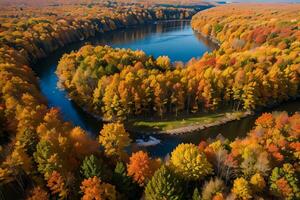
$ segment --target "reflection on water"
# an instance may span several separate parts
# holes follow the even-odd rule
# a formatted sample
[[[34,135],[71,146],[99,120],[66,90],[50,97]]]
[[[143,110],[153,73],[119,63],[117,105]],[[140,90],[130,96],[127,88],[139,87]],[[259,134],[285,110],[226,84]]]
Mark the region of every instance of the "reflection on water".
[[[125,48],[130,48],[134,50],[142,50],[147,53],[157,57],[161,55],[168,55],[172,61],[181,61],[185,62],[189,61],[193,57],[197,57],[202,56],[205,52],[210,51],[217,48],[217,45],[213,43],[209,40],[205,38],[201,37],[201,35],[193,32],[190,26],[190,21],[170,21],[168,22],[162,22],[157,24],[147,25],[141,26],[134,28],[119,30],[113,32],[109,34],[105,34],[95,38],[89,40],[89,43],[96,45],[109,45],[114,47]]]
[[[57,51],[45,59],[40,61],[34,68],[40,79],[40,88],[43,94],[47,98],[49,106],[59,107],[65,120],[71,121],[74,125],[82,127],[89,132],[91,136],[96,137],[103,124],[83,111],[77,106],[66,98],[66,92],[57,89],[56,85],[58,79],[55,73],[56,67],[60,58],[64,53],[68,53],[81,47],[87,43],[94,45],[109,45],[115,47],[136,49],[140,49],[156,57],[160,55],[168,55],[172,61],[181,61],[186,62],[192,58],[201,56],[206,52],[218,48],[215,44],[200,35],[193,32],[188,22],[171,21],[147,25],[121,30],[113,31],[109,33],[101,34],[84,42],[75,43]],[[204,130],[197,134],[190,134],[179,136],[159,136],[158,138],[162,140],[162,144],[152,147],[146,149],[154,156],[163,156],[172,151],[172,149],[182,142],[188,142],[197,143],[203,138],[214,137],[220,133],[225,136],[231,139],[237,136],[243,136],[249,131],[253,124],[255,117],[250,117],[236,122],[232,122],[218,127],[214,127]],[[295,102],[281,107],[284,110],[294,111],[300,108],[300,102]]]
[[[163,32],[156,32],[146,37],[142,40],[132,42],[128,42],[124,44],[117,46],[122,47],[136,49],[143,49],[146,53],[151,54],[157,57],[160,55],[168,55],[171,59],[173,61],[179,60],[180,61],[186,62],[193,57],[197,57],[202,56],[205,52],[213,50],[217,46],[211,42],[206,45],[203,41],[198,39],[196,34],[191,30],[190,26],[184,24],[180,26],[180,29],[177,29],[176,26],[172,28],[163,28]]]

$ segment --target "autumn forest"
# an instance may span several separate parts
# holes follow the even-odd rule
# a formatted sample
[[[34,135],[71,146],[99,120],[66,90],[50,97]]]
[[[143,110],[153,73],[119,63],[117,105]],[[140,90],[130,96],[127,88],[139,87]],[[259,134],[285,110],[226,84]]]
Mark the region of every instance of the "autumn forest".
[[[199,0],[187,1],[168,0],[162,1],[141,1],[119,0],[114,1],[80,0],[73,1],[63,0],[26,1],[14,0],[0,3],[0,199],[52,200],[57,199],[110,200],[223,200],[272,199],[295,200],[300,199],[300,108],[296,106],[291,110],[276,111],[276,106],[299,102],[300,88],[300,4],[257,4],[209,2]],[[155,56],[139,48],[120,48],[110,43],[94,45],[87,42],[89,38],[103,37],[112,33],[138,27],[173,21],[188,22],[192,36],[208,40],[217,47],[195,58],[191,56],[188,62],[173,60],[166,54]],[[46,67],[40,61],[49,57],[56,52],[80,41],[80,48],[67,51],[57,60],[53,73],[58,90],[64,92],[66,99],[76,105],[76,109],[94,119],[102,126],[95,134],[66,117],[61,108],[50,103],[42,89],[41,78],[38,71]],[[157,156],[147,150],[153,145],[166,145],[165,139],[189,134],[197,135],[202,139],[178,143],[164,156]],[[241,128],[226,131],[236,137],[202,137],[200,131],[232,122],[241,123]],[[242,118],[254,118],[250,129],[241,137]],[[175,47],[159,47],[173,50],[178,53],[180,48],[190,48],[181,46]],[[146,34],[138,36],[148,42],[153,42]],[[164,136],[160,137],[156,131],[164,129]],[[176,37],[188,38],[187,32]],[[166,33],[169,41],[172,31]],[[155,36],[163,37],[161,32]]]

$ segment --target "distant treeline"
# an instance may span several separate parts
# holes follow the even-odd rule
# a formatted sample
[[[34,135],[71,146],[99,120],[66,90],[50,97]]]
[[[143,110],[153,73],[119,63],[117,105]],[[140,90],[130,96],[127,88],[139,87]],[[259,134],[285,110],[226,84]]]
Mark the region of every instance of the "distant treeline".
[[[130,5],[113,3],[108,6],[104,3],[102,4],[84,5],[52,7],[43,7],[39,9],[25,8],[21,10],[14,8],[9,8],[0,15],[1,24],[0,41],[2,46],[7,45],[17,50],[31,62],[43,57],[63,46],[72,42],[83,40],[89,37],[95,36],[97,33],[101,33],[116,29],[134,25],[149,23],[160,20],[189,19],[196,13],[198,9],[190,8],[169,8],[161,6],[153,6],[145,7],[138,4]],[[32,13],[30,16],[24,13]]]

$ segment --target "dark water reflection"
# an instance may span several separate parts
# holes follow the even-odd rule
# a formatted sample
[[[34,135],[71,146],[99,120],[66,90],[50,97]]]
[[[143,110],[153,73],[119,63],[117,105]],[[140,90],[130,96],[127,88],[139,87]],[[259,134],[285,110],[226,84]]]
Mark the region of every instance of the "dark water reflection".
[[[172,61],[181,61],[186,62],[192,58],[201,56],[206,52],[218,48],[215,44],[208,40],[193,32],[188,22],[173,21],[141,26],[124,30],[113,31],[109,33],[100,34],[95,37],[83,42],[72,44],[55,52],[37,64],[34,69],[40,79],[40,87],[43,94],[47,98],[49,106],[59,107],[65,120],[71,121],[74,125],[79,126],[88,131],[92,137],[97,136],[103,124],[83,111],[71,101],[66,98],[67,95],[65,91],[58,90],[56,86],[58,79],[55,72],[59,59],[64,53],[68,53],[81,47],[86,44],[99,45],[109,45],[115,47],[136,49],[140,49],[156,57],[160,55],[168,55]],[[156,156],[164,156],[168,153],[181,142],[188,142],[197,143],[203,138],[214,137],[220,133],[231,139],[238,136],[244,136],[249,131],[253,124],[255,116],[217,127],[210,128],[199,133],[179,136],[157,136],[163,142],[156,146],[147,148],[151,155]],[[294,102],[277,108],[280,110],[299,111],[300,106],[300,102]]]

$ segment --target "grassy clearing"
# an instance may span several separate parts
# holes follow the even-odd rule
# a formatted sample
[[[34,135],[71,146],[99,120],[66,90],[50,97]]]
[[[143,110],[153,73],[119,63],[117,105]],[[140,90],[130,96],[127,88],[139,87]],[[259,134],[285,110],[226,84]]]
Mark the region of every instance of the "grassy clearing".
[[[178,118],[170,117],[162,120],[156,119],[147,120],[141,119],[130,120],[128,123],[129,128],[136,131],[140,130],[147,131],[165,131],[185,127],[196,125],[204,125],[209,124],[228,117],[230,115],[236,115],[237,117],[243,113],[244,112],[219,112],[217,113],[210,113],[202,114],[177,117]]]

